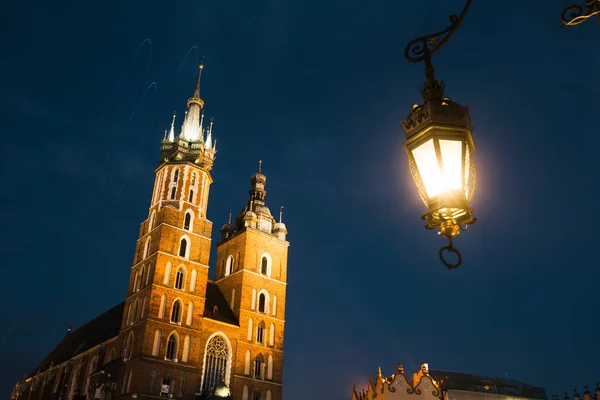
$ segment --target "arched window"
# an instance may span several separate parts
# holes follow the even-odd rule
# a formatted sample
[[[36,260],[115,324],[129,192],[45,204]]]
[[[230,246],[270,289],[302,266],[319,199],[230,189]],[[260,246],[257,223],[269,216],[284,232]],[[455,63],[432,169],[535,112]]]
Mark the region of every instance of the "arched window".
[[[192,203],[193,201],[194,192],[195,191],[191,190],[189,192],[188,202]]]
[[[115,348],[112,348],[109,353],[109,357],[108,358],[107,363],[111,361],[115,360],[116,355],[116,351]]]
[[[178,180],[179,175],[179,171],[177,168],[174,173],[174,175],[173,182],[177,182]]]
[[[251,318],[249,318],[248,325],[247,340],[250,341],[252,340],[253,334],[253,319]]]
[[[180,323],[181,321],[181,304],[180,300],[177,300],[173,303],[171,317],[171,322],[176,323]]]
[[[253,400],[261,400],[261,393],[259,391],[255,391],[253,394]]]
[[[150,379],[148,392],[151,393],[155,392],[154,391],[154,385],[156,378],[158,374],[156,369],[153,369],[150,375]]]
[[[190,337],[186,335],[184,339],[183,352],[182,356],[182,360],[183,362],[187,362],[189,360],[190,344]]]
[[[153,347],[152,352],[152,356],[158,356],[159,354],[160,345],[161,339],[161,332],[160,330],[156,330],[155,333]]]
[[[227,372],[228,367],[229,351],[226,339],[219,335],[215,335],[209,341],[205,352],[204,369],[202,391],[208,391],[217,386],[222,378]]]
[[[185,272],[183,268],[181,267],[179,267],[176,274],[175,284],[175,288],[178,289],[183,290],[184,288],[184,284]]]
[[[273,356],[271,355],[268,356],[267,371],[267,379],[272,379],[273,377]]]
[[[269,331],[269,344],[270,346],[274,346],[275,336],[275,325],[272,323],[271,323]]]
[[[258,326],[257,331],[257,342],[261,344],[264,344],[265,334],[265,323],[262,321],[261,321]]]
[[[225,276],[227,276],[233,273],[235,261],[234,257],[231,254],[227,259],[225,272]]]
[[[174,186],[171,191],[171,194],[170,199],[173,200],[175,199],[176,195],[176,189],[178,189]]]
[[[190,282],[190,291],[193,292],[195,291],[196,282],[197,278],[197,272],[194,268],[194,270],[192,270]]]
[[[256,289],[253,289],[252,294],[252,300],[251,309],[254,310],[255,310],[256,306]]]
[[[89,393],[90,387],[90,378],[91,374],[95,372],[97,368],[98,361],[98,357],[94,357],[90,363],[88,371],[85,389],[85,394]]]
[[[250,375],[251,356],[251,354],[250,350],[248,350],[246,351],[245,360],[245,365],[244,374],[249,375]]]
[[[172,264],[169,262],[167,262],[165,269],[164,279],[163,280],[163,284],[168,285],[170,281],[171,272]]]
[[[266,257],[264,256],[263,255],[261,262],[261,274],[266,275],[268,275],[268,261]]]
[[[243,399],[241,400],[248,400],[248,386],[246,385],[244,385],[243,390]]]
[[[140,319],[144,318],[146,315],[146,311],[147,297],[144,297],[142,304],[142,307],[140,313]]]
[[[159,309],[159,318],[163,318],[165,317],[166,307],[166,302],[167,298],[166,294],[163,294],[162,298],[161,296],[161,301]]]
[[[194,304],[191,300],[188,305],[187,313],[186,324],[189,326],[191,326],[193,322]]]
[[[264,362],[263,358],[261,354],[259,354],[256,358],[254,364],[254,378],[259,379],[264,379],[264,370],[263,372],[264,366]]]
[[[143,258],[149,257],[150,253],[151,237],[148,237],[146,240],[143,254]]]
[[[128,325],[130,325],[132,320],[132,303],[130,302],[127,309],[127,316],[125,324]]]
[[[133,332],[130,332],[130,333],[125,344],[125,347],[123,353],[123,357],[126,361],[127,360],[132,357],[133,352],[134,340],[134,336]]]
[[[175,333],[172,333],[169,337],[167,341],[167,345],[166,354],[165,358],[168,360],[176,361],[177,345],[177,339]]]
[[[187,251],[188,243],[186,239],[187,238],[182,238],[180,242],[179,255],[180,257],[184,257],[187,258],[188,251],[187,253]]]
[[[162,380],[162,385],[161,387],[160,396],[166,396],[170,394],[171,392],[171,380],[169,376],[164,376]]]
[[[197,177],[197,175],[195,171],[192,175],[191,184],[191,186],[195,186]]]
[[[143,288],[145,284],[146,276],[145,266],[142,266],[140,272],[138,290],[142,289]]]
[[[126,392],[129,393],[130,391],[131,382],[132,376],[132,369],[130,369],[128,374],[127,383]]]
[[[258,299],[258,311],[261,312],[266,312],[266,296],[264,293],[260,293]]]
[[[191,215],[189,212],[185,214],[184,223],[184,229],[186,230],[190,230],[191,222]]]
[[[271,391],[269,390],[267,390],[266,395],[266,400],[272,400],[271,395]]]
[[[155,215],[155,211],[153,211],[150,217],[149,223],[148,226],[148,232],[150,232],[154,227]]]
[[[137,298],[136,301],[135,301],[131,317],[131,319],[130,323],[132,324],[136,322],[137,315],[138,311],[138,308],[139,302]]]
[[[272,313],[273,316],[276,316],[277,306],[277,296],[273,296]]]

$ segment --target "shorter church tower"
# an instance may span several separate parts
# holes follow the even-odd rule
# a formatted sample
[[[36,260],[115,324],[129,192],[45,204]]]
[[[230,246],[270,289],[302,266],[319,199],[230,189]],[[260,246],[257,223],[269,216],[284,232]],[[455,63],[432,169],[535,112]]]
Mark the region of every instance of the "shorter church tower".
[[[248,203],[235,218],[235,225],[230,222],[224,225],[221,230],[221,241],[217,245],[216,268],[216,281],[219,288],[229,303],[231,309],[239,320],[240,336],[236,352],[236,360],[232,391],[236,393],[242,393],[242,400],[280,400],[282,395],[283,352],[288,249],[289,244],[286,240],[287,229],[280,219],[277,224],[265,202],[266,190],[266,177],[262,172],[259,163],[259,171],[252,176]]]

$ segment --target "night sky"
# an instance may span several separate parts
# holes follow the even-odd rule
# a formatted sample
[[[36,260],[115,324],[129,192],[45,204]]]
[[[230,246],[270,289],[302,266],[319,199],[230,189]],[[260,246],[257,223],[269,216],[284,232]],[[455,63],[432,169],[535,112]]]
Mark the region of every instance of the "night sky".
[[[260,156],[267,179],[267,203],[275,216],[282,204],[290,242],[285,342],[284,399],[316,398],[349,399],[353,382],[363,387],[379,365],[388,376],[399,362],[412,374],[424,361],[432,368],[514,378],[547,388],[549,394],[594,384],[600,378],[598,232],[597,216],[600,91],[600,26],[594,18],[576,27],[560,28],[560,13],[569,0],[502,2],[475,1],[461,28],[433,59],[437,77],[446,82],[448,97],[471,108],[479,178],[473,202],[479,221],[454,241],[465,260],[459,270],[447,271],[436,255],[444,240],[424,227],[419,215],[425,210],[408,172],[400,121],[420,99],[423,65],[405,62],[402,51],[410,39],[445,28],[448,15],[462,11],[463,1],[314,1],[98,1],[24,2],[2,1],[0,76],[0,182],[0,257],[1,261],[0,394],[8,396],[16,380],[31,372],[72,326],[77,327],[124,299],[140,223],[147,218],[160,142],[175,110],[181,118],[196,81],[198,56],[205,55],[202,91],[207,117],[215,117],[213,134],[218,140],[208,216],[214,223],[213,242],[231,207],[235,214],[244,204]]]

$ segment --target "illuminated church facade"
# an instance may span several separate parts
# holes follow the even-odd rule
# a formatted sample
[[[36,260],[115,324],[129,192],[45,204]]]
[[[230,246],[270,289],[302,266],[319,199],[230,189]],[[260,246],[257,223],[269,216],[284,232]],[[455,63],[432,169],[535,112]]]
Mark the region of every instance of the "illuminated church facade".
[[[40,364],[37,369],[15,385],[11,399],[38,400],[52,399],[63,400],[130,398],[172,398],[185,400],[224,397],[242,400],[280,400],[282,396],[283,351],[288,249],[286,226],[273,218],[265,202],[266,177],[260,170],[252,176],[248,202],[233,220],[222,226],[217,247],[215,280],[209,280],[209,256],[211,248],[212,222],[207,219],[207,207],[217,144],[212,135],[213,123],[205,124],[199,78],[193,96],[187,101],[187,110],[179,135],[175,131],[175,116],[161,144],[160,156],[147,219],[141,223],[125,301],[68,334]]]

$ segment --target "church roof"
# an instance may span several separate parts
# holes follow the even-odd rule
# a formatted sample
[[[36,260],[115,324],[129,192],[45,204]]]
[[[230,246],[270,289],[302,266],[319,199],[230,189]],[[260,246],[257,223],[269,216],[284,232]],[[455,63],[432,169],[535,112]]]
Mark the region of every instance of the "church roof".
[[[39,370],[44,370],[50,367],[50,364],[57,365],[66,361],[73,357],[90,349],[118,335],[122,319],[124,308],[124,302],[122,302],[102,314],[94,319],[86,323],[77,329],[67,334],[62,340],[39,365]]]
[[[74,357],[119,335],[124,309],[124,302],[118,304],[102,314],[67,334],[62,340],[39,365],[37,370],[43,371],[49,368],[51,364],[56,366]],[[209,281],[207,285],[204,317],[215,320],[239,326],[239,322],[215,282]],[[217,305],[217,311],[213,308]],[[31,375],[34,375],[36,371],[33,371]]]
[[[546,393],[544,388],[528,385],[514,379],[504,378],[496,378],[472,375],[473,374],[444,371],[429,370],[429,373],[433,379],[441,383],[442,388],[446,390],[463,390],[467,391],[488,393],[535,399],[547,399]]]
[[[205,306],[204,313],[204,317],[207,318],[223,322],[239,326],[239,322],[220,290],[215,282],[208,281],[207,285]]]

